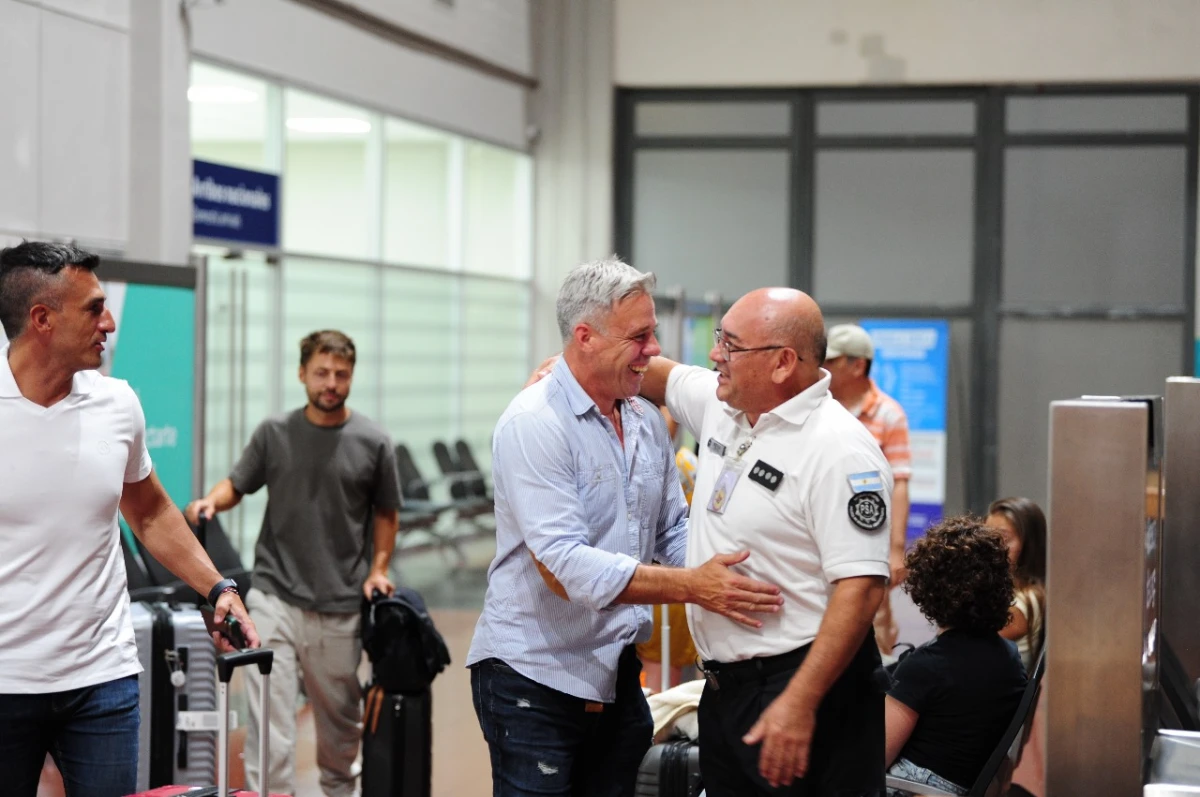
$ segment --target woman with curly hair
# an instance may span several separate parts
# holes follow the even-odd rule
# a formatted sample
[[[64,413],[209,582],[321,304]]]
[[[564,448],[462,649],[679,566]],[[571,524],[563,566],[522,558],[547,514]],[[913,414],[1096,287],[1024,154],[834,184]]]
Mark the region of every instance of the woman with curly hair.
[[[939,628],[937,638],[906,655],[896,667],[885,703],[887,759],[890,774],[965,796],[1008,725],[1021,698],[1026,681],[1024,668],[1013,644],[998,634],[1008,622],[1013,586],[1006,546],[998,533],[973,517],[949,518],[928,531],[906,556],[908,575],[903,587],[923,614]]]

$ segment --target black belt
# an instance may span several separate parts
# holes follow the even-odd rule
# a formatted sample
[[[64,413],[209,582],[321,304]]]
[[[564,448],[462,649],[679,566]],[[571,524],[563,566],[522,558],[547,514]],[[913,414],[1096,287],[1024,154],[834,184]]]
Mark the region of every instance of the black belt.
[[[731,688],[736,685],[763,680],[779,673],[797,669],[804,659],[811,647],[811,643],[792,651],[772,656],[754,658],[726,663],[706,659],[702,664],[702,669],[709,685],[715,690],[723,688]]]

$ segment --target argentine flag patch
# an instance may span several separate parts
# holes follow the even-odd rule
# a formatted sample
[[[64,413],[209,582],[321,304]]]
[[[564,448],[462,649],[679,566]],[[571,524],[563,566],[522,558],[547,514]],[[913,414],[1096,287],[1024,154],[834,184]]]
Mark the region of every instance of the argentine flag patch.
[[[866,472],[851,474],[847,477],[853,493],[857,494],[867,492],[882,492],[884,489],[884,485],[880,471],[868,471]]]

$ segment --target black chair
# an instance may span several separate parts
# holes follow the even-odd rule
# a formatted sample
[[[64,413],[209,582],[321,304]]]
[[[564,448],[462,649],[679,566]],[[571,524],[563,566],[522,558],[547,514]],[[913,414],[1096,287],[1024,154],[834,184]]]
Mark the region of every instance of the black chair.
[[[435,458],[449,487],[450,494],[456,505],[456,510],[460,518],[471,520],[494,514],[494,505],[484,486],[483,495],[478,495],[479,489],[475,484],[482,484],[482,476],[476,468],[466,468],[443,441],[435,441],[432,447]]]
[[[202,605],[208,598],[198,594],[153,557],[141,542],[131,535],[122,537],[128,584],[131,600],[162,601]],[[251,588],[251,572],[243,566],[241,558],[224,531],[217,517],[191,527],[220,574],[236,581],[243,601]]]
[[[434,546],[442,550],[449,548],[455,555],[456,563],[460,565],[465,561],[465,557],[451,536],[447,518],[452,515],[456,508],[453,502],[433,502],[430,490],[431,482],[423,477],[406,445],[401,443],[394,448],[404,505],[399,514],[400,535],[397,548],[408,551],[427,546]]]
[[[402,494],[405,506],[401,513],[402,521],[408,514],[410,521],[415,522],[418,517],[432,516],[435,520],[440,514],[453,508],[453,503],[433,502],[429,488],[433,482],[426,480],[420,472],[410,451],[405,444],[401,443],[395,446],[395,453]]]
[[[1043,647],[1012,719],[996,747],[968,792],[968,797],[999,797],[1006,793],[1014,770],[1020,759],[1022,749],[1029,736],[1041,686],[1045,663],[1045,648]],[[953,797],[952,793],[943,791],[927,785],[888,775],[886,781],[889,788],[899,789],[912,794]]]
[[[493,499],[482,472],[477,463],[469,444],[464,440],[460,439],[455,444],[455,452],[469,495],[491,502]]]

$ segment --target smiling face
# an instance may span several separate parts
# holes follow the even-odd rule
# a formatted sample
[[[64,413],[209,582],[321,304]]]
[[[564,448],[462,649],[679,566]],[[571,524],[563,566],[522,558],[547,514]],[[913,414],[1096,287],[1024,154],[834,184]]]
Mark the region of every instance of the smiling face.
[[[738,300],[723,317],[720,329],[722,342],[715,343],[709,354],[718,374],[717,398],[735,409],[755,413],[769,410],[777,404],[773,375],[785,346],[771,337],[771,331],[759,306],[755,302]]]
[[[576,327],[576,334],[589,357],[592,388],[601,394],[592,397],[609,401],[633,397],[639,393],[650,358],[662,353],[655,332],[657,323],[653,299],[645,293],[638,293],[617,302],[613,310],[601,321],[595,324],[582,323]]]

